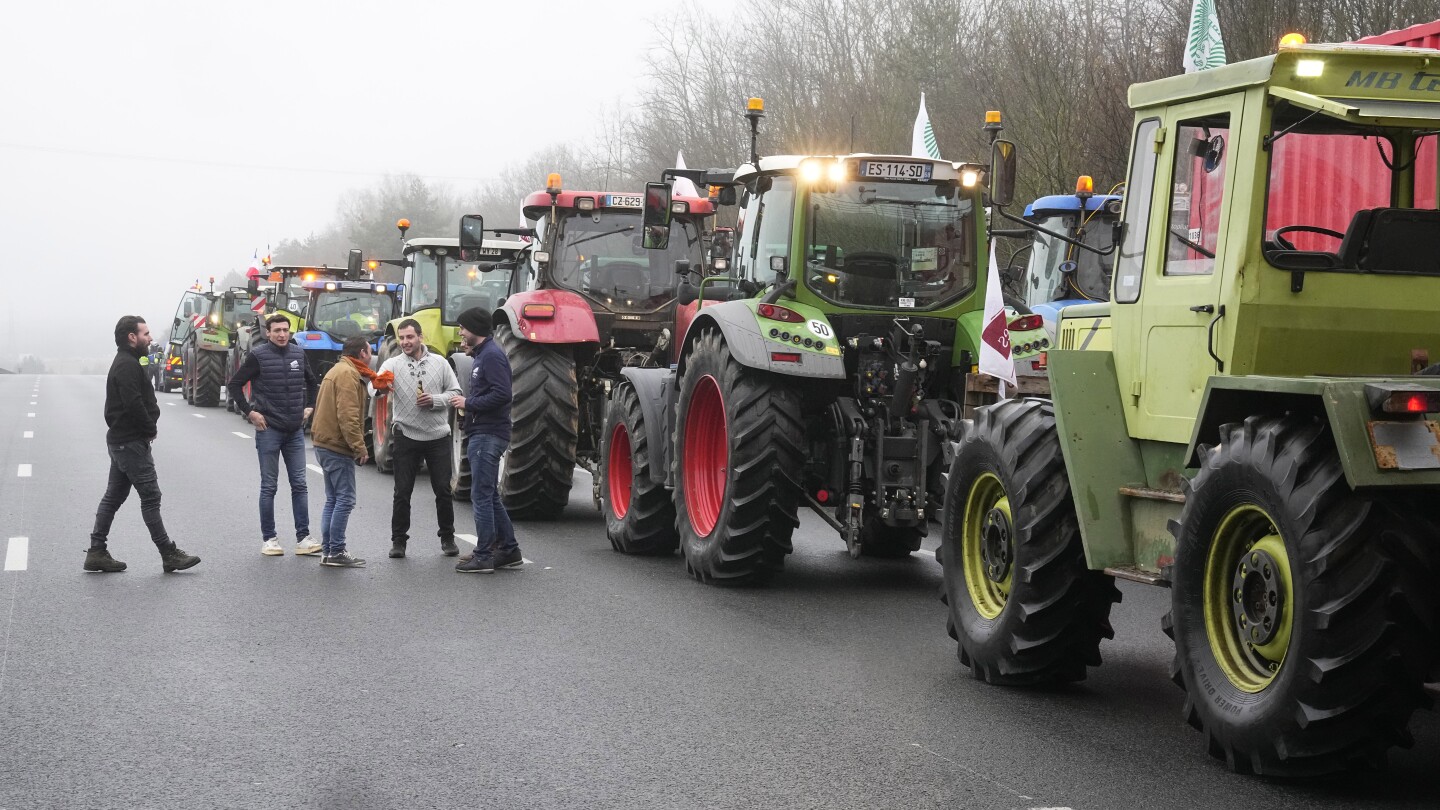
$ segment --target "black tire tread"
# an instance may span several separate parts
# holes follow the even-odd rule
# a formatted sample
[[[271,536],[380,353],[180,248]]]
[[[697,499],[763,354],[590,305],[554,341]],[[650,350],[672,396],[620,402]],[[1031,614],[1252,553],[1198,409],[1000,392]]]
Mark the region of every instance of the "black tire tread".
[[[495,327],[495,338],[509,359],[512,371],[512,440],[506,455],[504,471],[499,483],[503,503],[513,520],[552,520],[559,517],[568,502],[575,467],[579,415],[575,364],[566,346],[554,347],[518,339],[507,325],[500,324]]]
[[[624,518],[616,518],[607,497],[604,506],[608,536],[615,551],[630,554],[662,555],[671,553],[678,547],[679,539],[675,529],[675,505],[670,493],[663,485],[652,480],[649,433],[651,426],[645,424],[638,395],[630,385],[622,384],[614,393],[609,404],[602,436],[602,453],[599,468],[602,477],[601,492],[608,493],[608,475],[613,429],[617,421],[624,420],[630,440],[633,475],[630,506]]]
[[[195,367],[194,382],[191,394],[193,404],[199,407],[219,407],[221,390],[224,386],[227,355],[219,352],[196,350],[195,355]]]

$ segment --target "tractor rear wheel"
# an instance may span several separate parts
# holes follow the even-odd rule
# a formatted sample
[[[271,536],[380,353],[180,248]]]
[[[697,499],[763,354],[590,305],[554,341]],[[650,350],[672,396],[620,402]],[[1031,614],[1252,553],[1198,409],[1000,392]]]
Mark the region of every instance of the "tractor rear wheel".
[[[1178,522],[1170,524],[1176,539],[1170,610],[1162,627],[1176,641],[1172,678],[1186,691],[1185,719],[1205,734],[1209,752],[1238,772],[1282,776],[1306,775],[1382,764],[1388,747],[1411,743],[1406,726],[1413,710],[1428,700],[1421,689],[1437,650],[1434,536],[1439,535],[1431,506],[1407,494],[1360,495],[1349,487],[1328,426],[1321,418],[1259,415],[1220,428],[1221,446],[1207,450]]]
[[[195,358],[194,380],[191,395],[193,403],[200,407],[218,407],[221,393],[225,381],[226,353],[212,351],[196,351]]]
[[[388,474],[393,472],[393,464],[390,457],[392,448],[389,411],[389,392],[378,392],[371,398],[369,420],[371,427],[372,456],[379,472]],[[375,364],[377,370],[389,359],[400,353],[398,342],[393,336],[386,336]]]
[[[575,465],[579,414],[575,365],[568,346],[550,346],[519,339],[505,323],[495,326],[494,338],[508,356],[512,370],[512,440],[505,457],[499,484],[503,503],[513,520],[557,519],[568,502]]]
[[[452,446],[449,485],[452,498],[459,500],[469,501],[471,497],[472,477],[467,454],[467,438],[462,428],[458,412],[451,408],[449,419],[450,423]],[[500,479],[503,480],[504,460],[502,456]],[[441,473],[431,470],[429,474],[433,475]],[[469,384],[467,379],[462,385]]]
[[[602,477],[600,489],[608,536],[614,550],[630,554],[669,554],[677,548],[679,540],[675,530],[675,509],[672,497],[662,484],[652,480],[655,458],[651,435],[652,427],[645,422],[638,395],[631,385],[623,384],[612,394],[602,433],[602,447],[599,467]],[[664,426],[652,426],[662,431]]]
[[[800,415],[800,395],[784,377],[746,368],[734,359],[720,335],[712,331],[699,336],[690,350],[678,396],[673,465],[677,530],[688,573],[703,582],[720,581],[731,583],[761,580],[782,568],[791,543],[801,492],[804,430]]]
[[[1108,613],[1121,596],[1111,577],[1087,567],[1051,403],[1039,400],[1006,400],[978,411],[974,420],[965,422],[948,478],[942,537],[942,601],[948,605],[948,630],[957,641],[957,655],[978,679],[999,685],[1084,680],[1088,666],[1099,666],[1101,639],[1113,638]]]

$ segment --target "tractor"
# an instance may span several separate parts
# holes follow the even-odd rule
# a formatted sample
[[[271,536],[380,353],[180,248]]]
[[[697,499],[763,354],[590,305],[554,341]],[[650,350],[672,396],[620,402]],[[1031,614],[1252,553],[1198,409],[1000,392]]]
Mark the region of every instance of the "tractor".
[[[578,465],[592,473],[594,503],[600,505],[598,465],[606,402],[626,368],[666,368],[673,362],[677,280],[673,267],[677,260],[699,267],[706,257],[707,227],[716,207],[708,198],[675,196],[669,203],[665,248],[646,250],[642,221],[643,194],[563,189],[560,174],[549,174],[546,190],[532,193],[522,203],[523,218],[534,226],[536,245],[525,273],[516,275],[511,293],[495,313],[494,338],[508,355],[513,371],[513,437],[502,464],[499,486],[504,504],[514,519],[555,519],[568,503],[574,469]],[[462,218],[461,248],[474,249],[484,224],[476,216]]]
[[[470,360],[461,347],[457,318],[461,312],[474,306],[491,311],[501,304],[511,291],[513,278],[529,246],[519,239],[489,238],[463,259],[456,238],[420,237],[403,242],[402,259],[373,259],[371,265],[391,264],[404,268],[402,298],[396,315],[383,325],[383,337],[371,363],[377,370],[384,361],[401,353],[396,332],[402,320],[412,318],[418,322],[428,350],[448,359],[461,378],[467,380]],[[369,419],[375,464],[383,472],[391,472],[389,395],[382,391],[371,397]],[[452,497],[469,498],[470,488],[469,470],[458,416],[452,412],[452,467],[449,472]],[[402,235],[409,226],[406,219],[398,222]],[[511,229],[491,233],[514,236]]]
[[[905,556],[918,549],[941,497],[951,441],[958,433],[964,377],[978,355],[985,274],[981,165],[910,157],[865,154],[759,157],[755,142],[764,102],[750,99],[751,159],[728,176],[728,188],[744,190],[732,263],[694,285],[691,267],[682,260],[675,366],[624,369],[606,411],[601,458],[603,506],[611,546],[624,553],[669,553],[679,547],[689,574],[706,583],[763,580],[783,567],[801,506],[808,506],[839,534],[852,556]],[[668,184],[647,184],[646,232],[660,235],[672,206]],[[722,173],[671,169],[665,175],[725,185]]]
[[[1206,749],[1237,772],[1293,777],[1380,764],[1390,746],[1409,744],[1407,724],[1440,660],[1440,528],[1432,506],[1440,481],[1440,377],[1422,372],[1440,345],[1440,215],[1436,202],[1440,79],[1433,50],[1346,45],[1309,46],[1283,40],[1277,54],[1130,87],[1133,138],[1109,299],[1060,309],[1057,346],[1047,353],[1051,397],[1006,398],[964,420],[949,472],[940,552],[949,629],[961,662],[987,683],[1019,685],[1081,680],[1100,660],[1119,579],[1168,587],[1170,607],[1161,627],[1174,641],[1172,679],[1185,691],[1184,718],[1204,735]],[[1002,216],[1012,192],[998,173],[990,194]]]
[[[163,390],[169,390],[171,381],[178,377],[178,383],[185,401],[200,407],[217,407],[220,402],[235,332],[250,313],[248,305],[250,299],[242,287],[219,293],[214,293],[212,276],[209,291],[202,291],[198,283],[183,294],[172,324],[170,349],[167,353],[167,373],[162,373]]]
[[[266,339],[264,321],[272,315],[279,313],[289,320],[292,336],[297,335],[305,329],[310,292],[303,286],[307,283],[342,277],[340,271],[331,269],[326,265],[272,265],[267,263],[265,267],[269,272],[264,282],[253,278],[247,287],[250,303],[249,310],[236,332],[227,373],[227,380],[234,375],[255,345]],[[352,250],[346,271],[358,276],[360,271],[358,250]]]

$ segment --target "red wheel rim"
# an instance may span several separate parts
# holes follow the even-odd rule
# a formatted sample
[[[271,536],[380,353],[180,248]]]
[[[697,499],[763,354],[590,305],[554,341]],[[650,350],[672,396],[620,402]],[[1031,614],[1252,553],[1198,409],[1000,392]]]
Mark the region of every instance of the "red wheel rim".
[[[384,394],[378,394],[375,400],[375,413],[373,429],[375,438],[373,443],[377,449],[386,443],[388,436],[388,396]]]
[[[724,498],[728,474],[728,436],[725,409],[718,384],[713,376],[706,375],[695,385],[687,412],[685,428],[684,491],[689,519],[694,530],[699,536],[708,536],[716,525]]]
[[[630,442],[627,429],[623,422],[615,425],[611,439],[606,474],[610,504],[614,516],[622,520],[628,512],[631,498],[631,489],[633,472]]]

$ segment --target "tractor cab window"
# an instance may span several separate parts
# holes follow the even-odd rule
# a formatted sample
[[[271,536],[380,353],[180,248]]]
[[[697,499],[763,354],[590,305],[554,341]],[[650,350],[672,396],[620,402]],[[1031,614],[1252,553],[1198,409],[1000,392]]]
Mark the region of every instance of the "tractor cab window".
[[[1029,269],[1022,281],[1022,298],[1029,307],[1061,300],[1084,299],[1096,301],[1108,301],[1115,254],[1098,255],[1038,232],[1033,235],[1032,251],[1029,258]],[[1081,242],[1100,250],[1108,249],[1112,242],[1112,226],[1117,216],[1102,208],[1085,213]],[[1074,236],[1076,223],[1081,222],[1079,212],[1038,218],[1038,224],[1048,230]]]
[[[1440,214],[1437,209],[1437,132],[1399,127],[1361,126],[1280,104],[1274,115],[1272,129],[1277,132],[1290,129],[1271,143],[1262,251],[1267,258],[1280,263],[1280,255],[1290,252],[1289,261],[1304,257],[1308,269],[1347,272],[1407,273],[1436,274],[1435,254],[1440,253]]]
[[[444,261],[446,298],[443,308],[443,321],[457,324],[459,315],[468,309],[477,307],[492,312],[499,306],[499,302],[510,294],[512,265],[484,271],[477,262],[463,262],[454,256],[447,256]],[[497,256],[493,259],[486,259],[485,266],[495,264],[495,259],[513,263],[513,256]]]
[[[748,244],[749,259],[745,265],[743,277],[764,285],[774,281],[776,275],[771,269],[771,257],[788,257],[791,228],[795,199],[794,178],[783,176],[761,178],[757,187],[757,194],[751,198],[751,204],[747,206],[747,215],[753,214],[753,224],[750,232],[751,240]]]
[[[437,306],[440,298],[440,264],[442,260],[434,248],[425,248],[412,252],[409,256],[413,263],[410,276],[411,280],[406,289],[406,294],[409,298],[406,312],[413,312],[423,308]]]
[[[639,208],[571,213],[562,220],[552,253],[549,273],[557,285],[580,293],[610,311],[642,313],[656,310],[675,297],[676,284],[675,261],[683,258],[697,268],[702,260],[701,233],[695,222],[687,216],[677,215],[671,219],[669,246],[663,250],[646,250],[641,243]]]
[[[760,199],[759,194],[747,190],[742,201],[737,223],[736,230],[740,235],[734,250],[734,275],[738,278],[748,278],[753,279],[757,277],[753,267],[754,226],[759,221]]]
[[[390,295],[359,290],[347,290],[321,291],[316,295],[310,321],[314,329],[323,330],[338,340],[354,336],[360,336],[372,339],[380,336],[392,314],[392,300]]]
[[[832,189],[812,191],[808,200],[810,218],[803,276],[808,287],[822,297],[837,304],[894,309],[929,309],[944,305],[973,291],[977,284],[975,207],[955,183],[884,182],[869,179],[844,181]]]
[[[1210,275],[1214,270],[1227,168],[1230,158],[1228,146],[1230,141],[1228,113],[1182,122],[1176,128],[1175,162],[1172,177],[1170,213],[1164,271],[1167,276]]]

